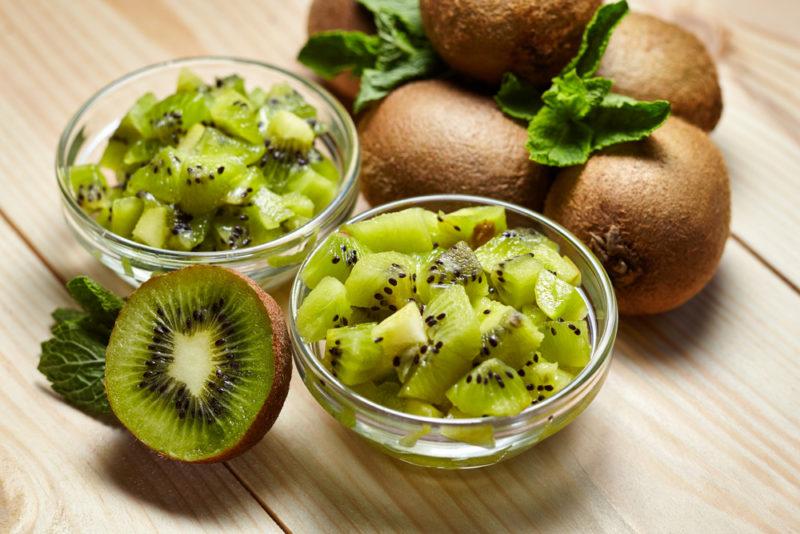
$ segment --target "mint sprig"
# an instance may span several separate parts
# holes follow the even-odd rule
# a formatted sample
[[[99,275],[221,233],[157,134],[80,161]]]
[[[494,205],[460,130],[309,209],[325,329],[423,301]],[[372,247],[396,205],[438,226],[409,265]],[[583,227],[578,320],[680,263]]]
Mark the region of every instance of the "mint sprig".
[[[124,303],[122,299],[87,277],[81,276],[67,282],[68,291],[75,301],[81,306],[81,310],[62,308],[55,310],[52,315],[55,323],[51,329],[52,337],[41,344],[42,351],[38,368],[51,384],[52,388],[69,402],[82,410],[92,414],[104,414],[110,412],[103,381],[105,362],[105,352],[114,322]]]
[[[377,35],[369,35],[362,32],[337,30],[322,32],[312,35],[299,53],[298,60],[324,78],[330,78],[342,72],[348,71],[361,78],[361,86],[354,103],[354,111],[359,112],[372,103],[383,98],[394,88],[411,80],[430,77],[443,70],[443,65],[434,51],[423,30],[417,0],[359,0],[373,15],[377,31]]]
[[[670,116],[670,104],[666,101],[641,102],[611,92],[612,81],[601,77],[594,77],[614,29],[628,11],[627,1],[622,1],[600,7],[584,31],[579,51],[557,77],[553,78],[551,87],[544,92],[518,79],[512,74],[506,74],[495,100],[504,113],[514,118],[528,121],[528,139],[526,147],[532,160],[545,165],[561,167],[583,164],[593,152],[614,144],[638,140],[648,136]]]

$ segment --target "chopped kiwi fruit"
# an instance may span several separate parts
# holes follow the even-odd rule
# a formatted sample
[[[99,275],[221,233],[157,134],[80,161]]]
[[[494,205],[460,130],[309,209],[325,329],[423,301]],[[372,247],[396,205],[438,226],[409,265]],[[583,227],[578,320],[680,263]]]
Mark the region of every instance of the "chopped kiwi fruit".
[[[489,275],[493,286],[504,301],[515,307],[519,308],[535,302],[536,295],[533,289],[544,267],[534,256],[532,252],[501,261],[495,265]]]
[[[587,324],[582,320],[572,322],[560,320],[546,322],[543,330],[544,336],[540,346],[540,350],[543,357],[550,361],[566,367],[581,368],[589,362],[591,355],[591,347]]]
[[[278,238],[309,223],[335,199],[341,178],[337,166],[314,142],[327,128],[316,119],[316,110],[296,91],[285,84],[248,91],[243,79],[235,74],[208,83],[186,68],[178,76],[176,91],[160,98],[149,92],[138,99],[123,117],[104,150],[98,164],[76,165],[69,170],[73,195],[80,206],[101,225],[118,234],[155,247],[183,251],[222,251],[258,245]],[[144,202],[141,211],[133,200],[118,205],[122,214],[115,219],[112,203],[119,198],[138,198]],[[103,170],[116,177],[116,183],[107,183]],[[191,221],[184,221],[181,214],[191,216]],[[155,223],[166,216],[167,224]],[[154,206],[165,210],[147,211]]]
[[[484,447],[494,447],[495,443],[493,427],[489,424],[483,424],[475,425],[474,424],[467,426],[454,426],[442,427],[441,434],[451,440]],[[474,417],[460,411],[455,406],[448,411],[446,419],[461,419]]]
[[[145,208],[132,231],[132,235],[135,240],[148,246],[155,248],[163,248],[167,240],[170,230],[170,208],[162,205],[155,205]]]
[[[145,191],[151,194],[159,201],[170,204],[178,202],[181,198],[182,194],[181,180],[185,180],[182,175],[183,167],[183,161],[177,151],[171,147],[166,147],[151,158],[147,158],[150,162],[136,170],[128,181],[126,187],[127,192],[134,195],[140,191]]]
[[[345,283],[347,290],[348,297],[352,305],[369,309],[376,312],[385,309],[395,312],[406,305],[408,301],[414,297],[413,286],[411,275],[414,271],[414,264],[409,257],[397,252],[381,252],[364,255],[357,261]]]
[[[382,321],[373,331],[376,341],[380,344],[385,355],[392,358],[393,366],[399,367],[401,360],[401,354],[408,353],[410,349],[417,349],[427,341],[427,337],[424,323],[416,302],[409,302],[405,306]]]
[[[248,142],[255,144],[263,143],[263,137],[259,131],[257,118],[254,107],[244,95],[230,87],[223,87],[214,91],[210,108],[210,118],[217,125],[236,136]]]
[[[488,299],[483,299],[476,307],[477,314],[480,319],[481,345],[479,360],[485,360],[491,358],[497,358],[514,367],[520,367],[534,353],[541,343],[543,335],[528,317],[513,307]]]
[[[392,372],[392,362],[384,355],[380,342],[376,340],[373,334],[374,323],[364,323],[350,327],[339,327],[328,330],[326,338],[326,358],[324,363],[328,366],[333,376],[338,378],[344,384],[350,386],[385,377]]]
[[[152,278],[130,296],[116,321],[106,352],[105,383],[110,406],[121,423],[147,446],[163,456],[187,462],[215,462],[236,456],[260,440],[276,419],[287,393],[291,371],[291,358],[287,331],[278,304],[251,280],[230,270],[208,266],[194,266]]]
[[[134,196],[132,197],[125,197],[114,200],[112,204],[112,209],[111,228],[112,232],[122,237],[130,237],[142,213],[144,206],[144,202],[139,198]]]
[[[458,410],[467,415],[476,417],[485,416],[505,416],[518,414],[530,404],[531,398],[522,379],[517,373],[515,369],[495,358],[491,358],[470,371],[462,378],[447,390],[447,397]]]
[[[588,309],[582,291],[557,275],[553,268],[565,262],[556,244],[538,232],[522,228],[506,230],[504,210],[463,209],[450,214],[414,208],[351,224],[329,236],[310,258],[300,275],[311,290],[301,303],[297,319],[298,328],[308,343],[325,338],[323,362],[344,385],[353,386],[358,393],[391,409],[424,416],[453,418],[513,415],[564,387],[591,358],[587,321]],[[494,443],[491,428],[471,425],[441,431],[448,438],[476,444]],[[467,231],[441,229],[447,221],[463,224]],[[474,235],[482,221],[487,232],[475,243]],[[578,282],[581,276],[566,269],[560,275]]]
[[[423,300],[428,300],[440,289],[448,285],[455,284],[462,285],[471,301],[475,301],[488,294],[488,284],[480,263],[474,253],[466,243],[462,241],[457,243],[448,249],[438,249],[427,262],[422,262],[422,267],[416,274],[416,280],[417,292]]]
[[[382,214],[370,219],[351,224],[344,227],[344,231],[354,236],[371,249],[375,251],[394,251],[404,253],[412,253],[427,252],[433,249],[433,242],[431,236],[431,216],[435,217],[432,213],[421,208],[411,208],[397,212]]]
[[[554,319],[561,318],[572,321],[583,319],[587,313],[587,308],[585,302],[575,287],[567,283],[548,271],[542,271],[539,275],[535,285],[536,304],[549,318]]]
[[[574,379],[574,375],[566,370],[560,368],[558,364],[554,362],[548,362],[536,353],[535,359],[530,360],[517,370],[518,377],[521,377],[524,384],[532,399],[530,404],[536,404],[552,396],[562,389]]]
[[[537,245],[542,245],[557,250],[558,245],[542,234],[533,229],[518,228],[504,231],[493,237],[475,250],[476,255],[487,272],[494,270],[495,266],[505,260],[532,252]]]
[[[332,276],[344,282],[350,274],[351,270],[362,257],[370,252],[368,248],[355,238],[339,231],[330,235],[323,244],[310,258],[301,274],[302,279],[308,287],[313,288],[318,284],[321,279],[327,276]]]
[[[172,214],[172,223],[167,242],[167,247],[174,250],[189,251],[193,250],[204,241],[209,232],[210,226],[209,217],[204,215],[196,216],[182,212],[176,208]]]
[[[507,228],[505,210],[502,206],[480,206],[464,208],[447,214],[440,212],[437,217],[438,223],[439,246],[449,246],[459,241],[466,241],[474,248],[481,245]]]
[[[464,288],[458,285],[452,285],[438,292],[425,309],[425,321],[428,331],[429,342],[420,348],[413,362],[414,366],[401,390],[400,396],[421,399],[435,404],[442,401],[447,388],[470,368],[473,355],[477,354],[480,347],[480,330],[478,322]]]
[[[324,339],[329,329],[348,325],[352,312],[345,288],[341,281],[332,277],[324,277],[304,299],[297,313],[297,322],[300,335],[308,342],[314,342]]]

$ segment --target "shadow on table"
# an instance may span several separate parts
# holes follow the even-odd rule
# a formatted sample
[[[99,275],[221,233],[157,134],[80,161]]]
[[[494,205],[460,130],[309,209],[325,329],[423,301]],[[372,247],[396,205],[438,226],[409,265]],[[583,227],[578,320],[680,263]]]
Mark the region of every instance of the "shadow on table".
[[[333,440],[341,441],[345,448],[344,457],[327,463],[325,455],[306,453],[302,446],[289,439],[289,434],[274,430],[255,449],[232,463],[255,495],[270,496],[278,492],[303,497],[294,505],[299,509],[315,506],[326,520],[356,531],[373,531],[378,528],[402,531],[415,530],[432,532],[490,530],[513,530],[521,525],[533,525],[542,530],[555,526],[587,524],[574,518],[578,514],[590,514],[588,499],[594,485],[584,467],[572,453],[579,446],[573,442],[581,431],[579,421],[516,457],[495,466],[466,470],[442,470],[413,466],[387,456],[320,411],[320,422]],[[280,476],[281,470],[286,468],[286,449],[302,464],[291,469],[292,475]],[[280,465],[266,467],[262,464],[277,456],[284,457]],[[283,517],[291,529],[294,517]],[[597,462],[603,462],[604,454],[597,454]],[[342,471],[344,465],[350,465],[346,472]],[[274,509],[281,516],[282,509]]]
[[[226,518],[247,506],[259,506],[247,495],[241,496],[244,491],[235,480],[230,480],[230,473],[223,464],[209,465],[195,465],[182,463],[161,458],[141,444],[126,431],[120,428],[108,441],[98,448],[102,473],[105,478],[118,489],[144,504],[152,505],[169,514],[191,518],[201,523],[213,523],[218,526]],[[218,491],[236,488],[241,491]]]
[[[721,303],[735,282],[730,271],[731,265],[723,261],[714,277],[706,287],[691,300],[674,310],[653,316],[621,317],[618,339],[618,343],[626,350],[617,350],[616,355],[633,359],[644,358],[649,360],[668,359],[678,361],[688,359],[704,342],[704,338],[714,332],[721,318]]]

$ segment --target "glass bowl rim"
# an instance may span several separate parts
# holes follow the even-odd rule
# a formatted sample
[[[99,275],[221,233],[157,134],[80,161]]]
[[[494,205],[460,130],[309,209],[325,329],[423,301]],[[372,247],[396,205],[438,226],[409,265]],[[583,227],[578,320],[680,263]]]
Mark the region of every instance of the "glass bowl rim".
[[[159,255],[164,260],[182,261],[205,260],[233,261],[258,256],[266,252],[277,250],[299,238],[305,238],[336,212],[339,207],[351,194],[356,184],[360,165],[360,146],[357,130],[351,116],[340,102],[329,92],[317,83],[285,68],[269,63],[241,57],[221,55],[203,55],[172,59],[144,66],[127,73],[105,85],[84,102],[70,119],[60,136],[56,150],[55,171],[63,204],[67,207],[71,216],[78,219],[96,239],[110,241],[133,254]],[[80,120],[101,99],[132,80],[161,69],[190,66],[207,62],[218,62],[259,67],[286,77],[289,81],[303,86],[320,97],[335,117],[343,123],[345,136],[351,147],[349,165],[342,173],[340,190],[331,202],[319,213],[304,225],[276,239],[256,246],[227,251],[196,252],[192,251],[179,251],[148,246],[120,236],[103,227],[78,205],[69,186],[66,172],[68,152],[68,142]]]
[[[611,358],[617,331],[619,318],[615,294],[610,278],[601,263],[586,245],[564,227],[545,216],[529,209],[504,201],[486,197],[457,194],[438,194],[407,198],[380,205],[358,214],[341,225],[349,224],[403,208],[418,207],[426,203],[454,201],[470,203],[474,205],[496,205],[533,220],[557,234],[575,248],[587,263],[600,282],[601,300],[605,302],[607,320],[604,330],[596,334],[597,342],[589,364],[563,389],[551,397],[512,416],[495,416],[452,419],[421,416],[393,410],[363,397],[334,378],[309,348],[309,344],[302,340],[296,325],[296,316],[301,298],[301,288],[305,286],[300,275],[310,259],[326,240],[320,240],[306,257],[300,266],[291,288],[288,321],[297,367],[311,366],[317,375],[325,376],[325,384],[354,406],[378,416],[403,423],[412,423],[434,425],[441,427],[466,427],[490,425],[494,428],[509,428],[540,415],[546,415],[559,410],[572,399],[573,393],[577,392],[598,373],[600,373]]]

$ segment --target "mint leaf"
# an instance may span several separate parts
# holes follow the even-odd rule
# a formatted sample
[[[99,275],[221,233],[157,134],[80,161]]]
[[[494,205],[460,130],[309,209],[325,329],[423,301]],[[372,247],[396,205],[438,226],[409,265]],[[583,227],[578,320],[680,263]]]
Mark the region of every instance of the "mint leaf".
[[[592,151],[619,143],[639,140],[649,136],[652,132],[663,124],[670,115],[670,104],[666,101],[638,102],[620,95],[610,94],[587,118],[587,123],[593,131]]]
[[[112,327],[120,310],[124,304],[124,300],[106,289],[90,278],[85,276],[79,276],[70,280],[66,285],[68,291],[75,301],[96,321],[108,327]]]
[[[626,0],[621,0],[615,3],[603,5],[596,12],[584,31],[578,53],[562,70],[561,75],[574,69],[580,77],[592,76],[597,70],[613,31],[617,25],[627,13],[629,8]]]
[[[53,390],[62,395],[66,400],[82,410],[95,414],[104,414],[110,411],[103,382],[106,344],[96,338],[71,322],[63,322],[53,328],[53,338],[42,343],[42,352],[38,368],[50,382]]]
[[[612,85],[611,81],[603,78],[592,78],[584,79],[579,77],[574,70],[561,77],[553,78],[553,85],[542,96],[543,102],[549,107],[557,111],[566,118],[575,120],[583,118],[595,107],[600,104],[610,91]]]
[[[67,283],[68,292],[82,307],[83,311],[64,308],[58,308],[51,314],[56,323],[51,329],[52,338],[42,343],[42,351],[38,369],[48,380],[54,390],[75,406],[91,414],[101,414],[109,412],[103,381],[105,360],[105,351],[115,320],[124,303],[123,299],[112,293],[88,277],[78,276]]]
[[[376,60],[379,41],[378,36],[365,34],[361,32],[345,31],[328,31],[317,33],[311,36],[298,55],[298,60],[324,78],[331,78],[344,71],[352,71],[354,75],[359,76],[364,70],[373,66]]]
[[[533,85],[519,79],[514,74],[509,72],[504,74],[501,86],[494,98],[498,106],[505,114],[517,119],[528,120],[532,119],[543,105],[541,98],[542,91],[538,89]]]
[[[396,62],[391,69],[386,70],[374,69],[365,69],[361,79],[361,87],[354,104],[354,109],[357,113],[373,102],[382,99],[393,89],[404,82],[425,77],[434,73],[438,65],[437,57],[426,51],[419,51],[413,55]]]
[[[392,90],[403,83],[416,79],[434,76],[444,68],[424,32],[417,0],[358,0],[362,5],[372,12],[377,30],[377,35],[368,35],[361,32],[334,31],[322,32],[311,36],[298,55],[298,60],[321,76],[329,78],[343,71],[350,71],[361,78],[361,87],[354,103],[354,110],[358,112],[368,105],[383,98]]]
[[[358,0],[358,2],[370,11],[374,15],[384,14],[393,16],[398,18],[403,24],[408,33],[418,36],[423,36],[424,32],[421,19],[418,0]]]
[[[441,63],[428,41],[418,39],[405,31],[400,17],[389,13],[379,12],[375,17],[380,42],[374,68],[364,69],[361,80],[361,87],[354,103],[354,110],[358,113],[368,105],[386,96],[391,90],[405,82],[434,75],[441,67]]]
[[[584,124],[567,119],[557,111],[547,107],[543,107],[530,122],[528,127],[529,139],[526,145],[531,159],[545,165],[561,167],[585,163],[591,151],[592,145],[592,129]]]

